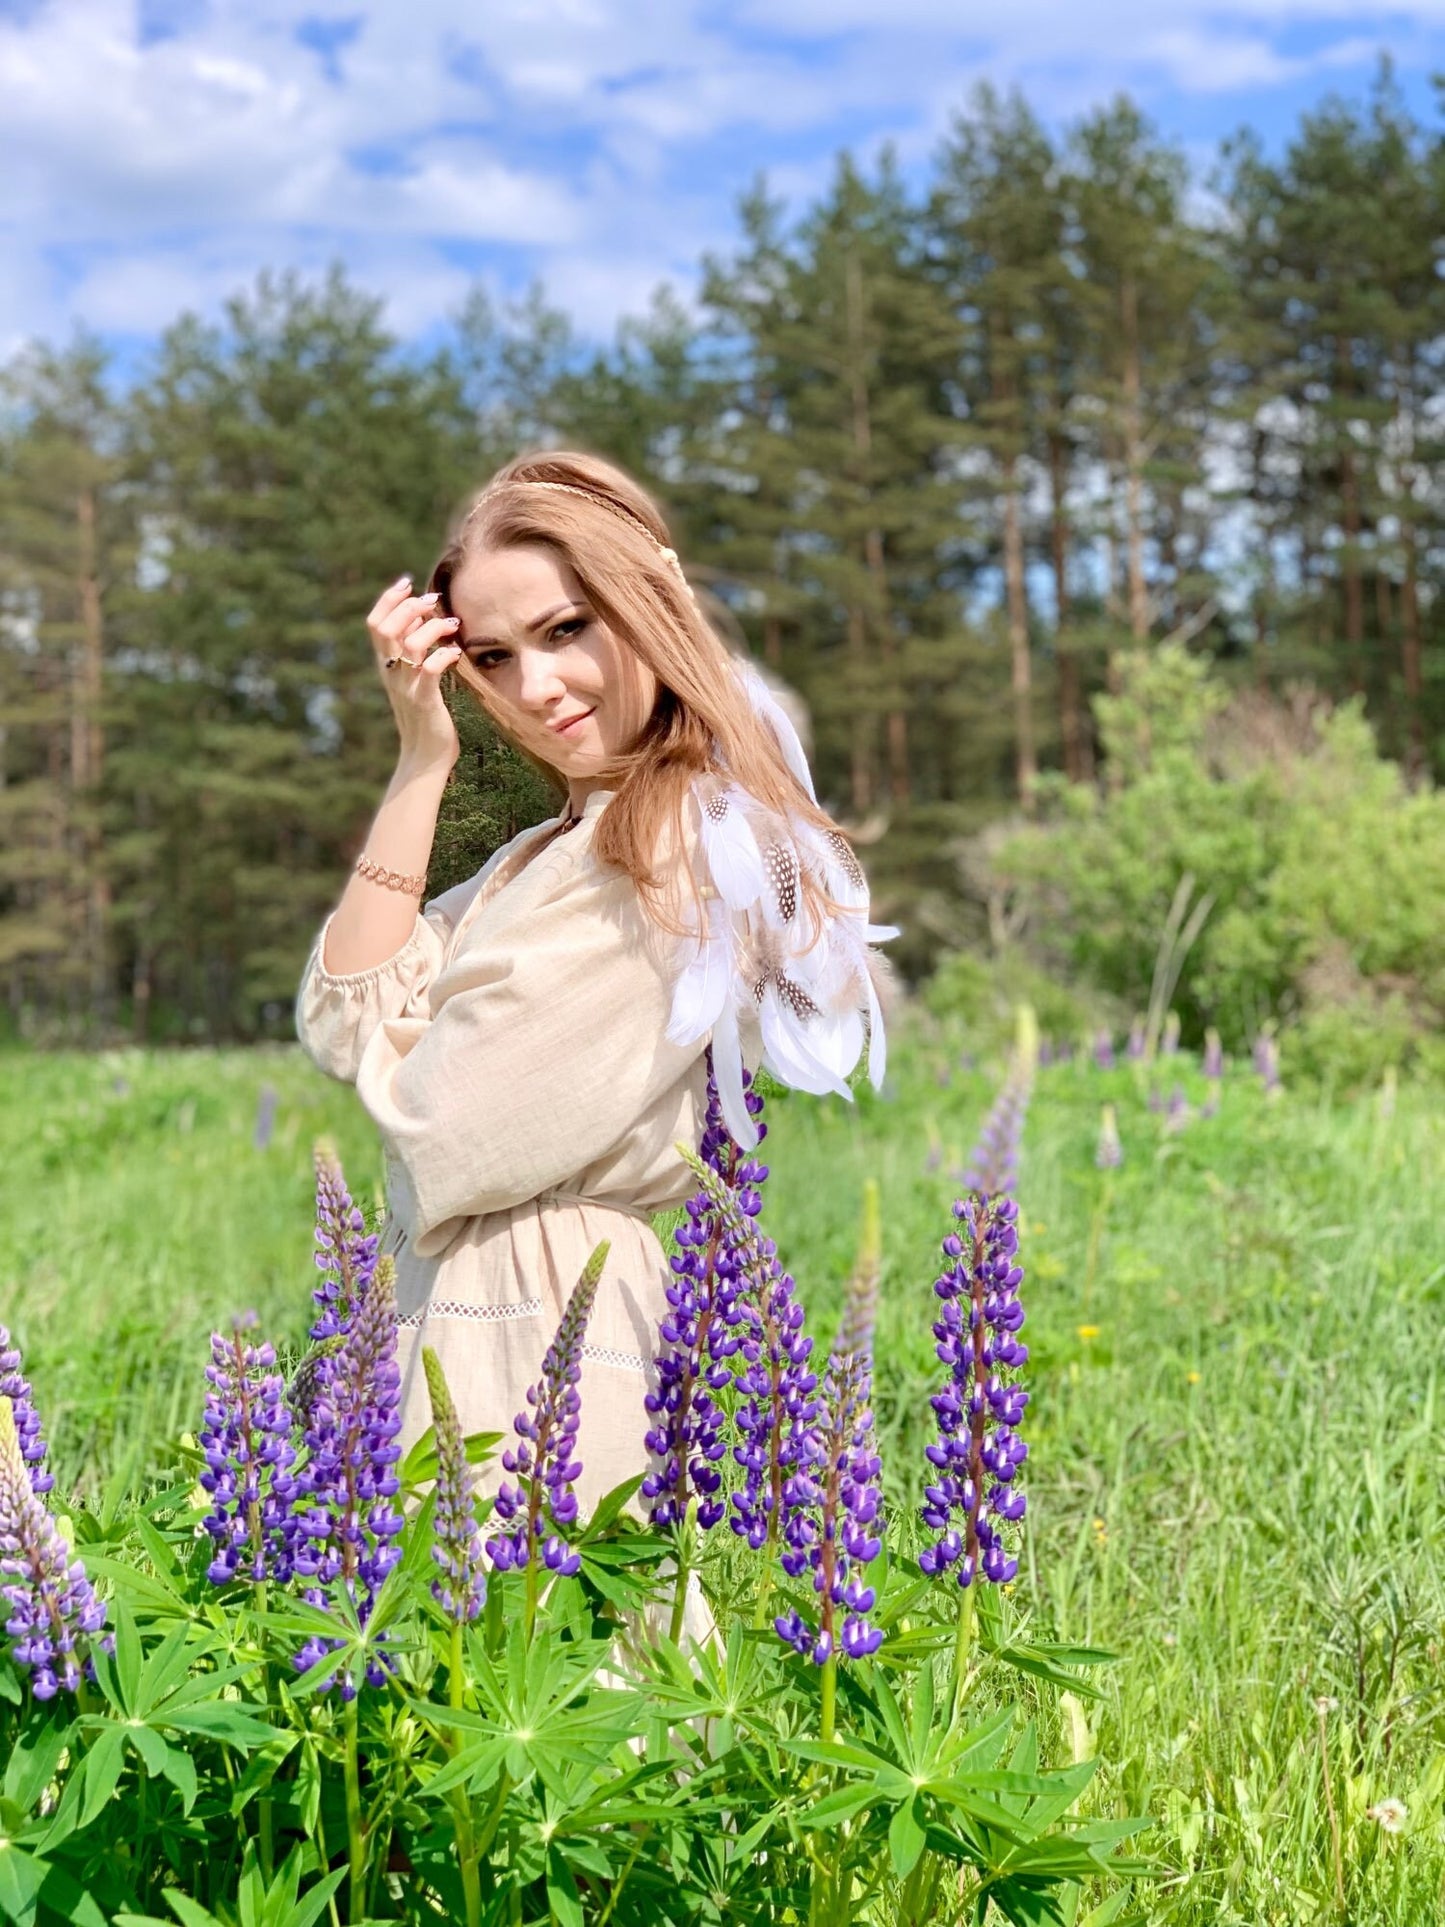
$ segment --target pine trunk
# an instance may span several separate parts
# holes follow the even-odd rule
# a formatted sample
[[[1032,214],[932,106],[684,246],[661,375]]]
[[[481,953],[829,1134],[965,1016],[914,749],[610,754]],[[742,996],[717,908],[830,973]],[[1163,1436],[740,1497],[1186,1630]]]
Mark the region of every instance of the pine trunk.
[[[906,706],[899,700],[896,644],[891,625],[883,532],[874,524],[864,534],[864,558],[869,587],[869,599],[885,689],[885,740],[890,798],[895,804],[906,807],[910,799],[908,743]],[[871,493],[871,413],[864,342],[864,291],[861,267],[855,254],[849,253],[845,266],[845,280],[853,436],[860,491],[866,499]]]
[[[1092,761],[1082,724],[1082,702],[1078,658],[1069,633],[1070,603],[1068,584],[1068,533],[1065,508],[1066,478],[1066,453],[1063,437],[1054,431],[1049,436],[1050,508],[1050,545],[1056,605],[1056,646],[1060,729],[1065,773],[1070,782],[1082,782],[1092,775]]]
[[[1142,389],[1137,294],[1133,275],[1126,274],[1121,285],[1120,304],[1123,345],[1123,423],[1128,614],[1130,634],[1137,644],[1147,640],[1150,624],[1147,588],[1144,574]]]
[[[1340,483],[1343,544],[1341,563],[1343,582],[1345,636],[1349,655],[1349,672],[1352,694],[1362,694],[1366,687],[1364,639],[1364,600],[1360,550],[1361,518],[1358,473],[1346,422],[1342,427],[1340,446]],[[1342,404],[1354,386],[1349,367],[1348,346],[1343,336],[1337,341],[1337,365],[1339,376],[1339,398]]]
[[[77,595],[80,617],[80,657],[73,687],[71,777],[79,836],[84,903],[83,921],[90,1027],[94,1033],[103,1034],[111,1017],[111,987],[108,937],[111,911],[109,881],[105,873],[100,809],[105,747],[103,719],[104,638],[96,524],[97,507],[94,489],[82,488],[76,502],[77,550]]]
[[[1016,784],[1019,801],[1025,811],[1032,811],[1037,772],[1032,713],[1032,684],[1022,520],[1018,489],[1017,456],[1010,453],[1004,464],[1004,551],[1007,629],[1009,643],[1015,731]]]
[[[1407,771],[1416,782],[1423,776],[1426,763],[1422,645],[1418,583],[1418,560],[1417,533],[1413,519],[1407,510],[1402,520],[1404,555],[1404,579],[1400,597],[1402,670],[1407,706]],[[1407,500],[1412,499],[1412,486],[1406,486]]]

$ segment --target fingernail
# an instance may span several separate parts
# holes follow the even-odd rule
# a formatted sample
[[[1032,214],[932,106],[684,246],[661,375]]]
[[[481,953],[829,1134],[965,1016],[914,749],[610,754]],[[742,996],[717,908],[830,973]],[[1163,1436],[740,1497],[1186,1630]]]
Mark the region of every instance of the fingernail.
[[[410,574],[402,574],[392,586],[395,589],[410,585],[412,580]]]

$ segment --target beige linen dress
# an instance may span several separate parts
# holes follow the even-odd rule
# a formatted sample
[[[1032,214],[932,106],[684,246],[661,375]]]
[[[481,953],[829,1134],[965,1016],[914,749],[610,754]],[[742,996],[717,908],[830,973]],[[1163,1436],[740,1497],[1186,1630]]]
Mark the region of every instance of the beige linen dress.
[[[382,1137],[390,1211],[380,1247],[396,1261],[406,1442],[431,1423],[420,1347],[438,1352],[466,1431],[511,1432],[579,1272],[598,1241],[611,1240],[582,1359],[578,1497],[585,1513],[612,1486],[647,1469],[644,1404],[671,1270],[649,1217],[681,1202],[695,1186],[674,1142],[698,1144],[706,1106],[705,1040],[682,1048],[667,1042],[674,940],[648,919],[629,876],[602,868],[590,853],[595,825],[613,792],[594,790],[575,829],[553,836],[562,816],[514,837],[471,879],[427,903],[405,945],[385,963],[360,973],[335,974],[322,966],[329,916],[306,963],[296,1004],[297,1032],[307,1053],[326,1074],[352,1084]],[[495,1460],[482,1484],[493,1491],[502,1474]]]

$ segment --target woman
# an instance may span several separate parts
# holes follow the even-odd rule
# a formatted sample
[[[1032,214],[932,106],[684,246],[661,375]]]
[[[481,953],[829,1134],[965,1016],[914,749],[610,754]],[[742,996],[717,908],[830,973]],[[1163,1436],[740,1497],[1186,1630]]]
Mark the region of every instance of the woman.
[[[882,1028],[872,975],[880,973],[862,873],[835,824],[817,805],[797,737],[754,673],[734,661],[700,615],[654,502],[622,472],[590,456],[550,452],[514,460],[480,492],[419,597],[405,578],[380,596],[367,625],[401,738],[398,765],[342,898],[318,935],[297,995],[298,1036],[320,1068],[355,1087],[385,1147],[390,1218],[381,1249],[395,1254],[408,1437],[429,1422],[420,1346],[438,1351],[467,1431],[505,1429],[519,1410],[584,1260],[601,1239],[611,1244],[583,1356],[579,1499],[584,1507],[647,1465],[643,1396],[671,1272],[648,1219],[695,1188],[675,1142],[698,1143],[705,1115],[709,1040],[728,1127],[744,1146],[756,1143],[740,1080],[744,1058],[807,1090],[841,1092],[867,1038],[871,1076],[882,1079]],[[475,877],[418,908],[443,789],[460,748],[439,680],[453,671],[519,750],[567,791],[564,809],[499,849]]]

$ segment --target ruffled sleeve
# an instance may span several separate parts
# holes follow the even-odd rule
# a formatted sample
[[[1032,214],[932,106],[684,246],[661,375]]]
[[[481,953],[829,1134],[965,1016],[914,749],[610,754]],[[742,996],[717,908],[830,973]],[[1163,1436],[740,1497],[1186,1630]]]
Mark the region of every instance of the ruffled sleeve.
[[[501,866],[540,832],[535,825],[498,847],[475,875],[428,900],[405,944],[390,959],[368,970],[342,975],[324,969],[325,943],[334,912],[327,917],[305,965],[295,1001],[296,1030],[303,1048],[321,1070],[345,1083],[355,1084],[364,1049],[383,1018],[428,1014],[430,986],[440,972],[451,937],[475,896]]]
[[[691,1072],[701,1046],[676,1047],[665,1039],[671,990],[670,947],[659,941],[629,878],[557,851],[495,901],[497,913],[471,922],[435,991],[430,1016],[413,1009],[383,1015],[364,1052],[357,1078],[357,1093],[379,1130],[387,1156],[391,1203],[423,1257],[445,1248],[457,1221],[514,1207],[598,1167],[652,1115],[663,1130],[667,1093]]]
[[[295,1003],[296,1031],[304,1050],[325,1074],[354,1085],[364,1051],[380,1023],[388,1017],[425,1016],[429,987],[441,967],[451,925],[448,919],[431,909],[419,916],[405,944],[390,958],[373,968],[353,973],[333,973],[323,966],[327,936],[335,911],[327,916],[304,968]]]

